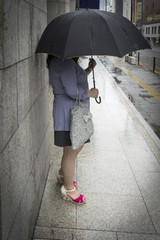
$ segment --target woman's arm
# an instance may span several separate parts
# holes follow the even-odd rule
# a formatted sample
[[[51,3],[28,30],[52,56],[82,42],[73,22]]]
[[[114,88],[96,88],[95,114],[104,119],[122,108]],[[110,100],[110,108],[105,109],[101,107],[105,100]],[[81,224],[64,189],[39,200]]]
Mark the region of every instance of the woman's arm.
[[[75,62],[71,59],[67,59],[69,60],[61,60],[59,64],[59,68],[58,70],[60,78],[62,82],[63,88],[66,94],[70,97],[74,99],[77,99],[77,89],[79,89],[79,93],[81,101],[82,100],[84,100],[88,98],[88,89],[80,86],[78,88],[77,85],[77,75],[75,66]]]
[[[85,69],[85,71],[87,75],[87,76],[91,73],[92,69],[92,67],[89,67]]]
[[[59,74],[61,78],[63,86],[64,89],[67,95],[72,98],[75,99],[77,98],[77,79],[75,67],[73,60],[69,59],[71,60],[66,60],[62,61],[61,59],[61,65],[59,70]],[[88,91],[89,90],[81,87],[78,87],[80,96],[81,101],[82,100],[84,100],[88,98],[97,98],[98,96],[98,89],[95,89],[93,88]],[[94,66],[96,66],[96,62],[95,61]],[[90,68],[90,67],[91,66],[87,67]],[[89,64],[91,64],[90,62]]]

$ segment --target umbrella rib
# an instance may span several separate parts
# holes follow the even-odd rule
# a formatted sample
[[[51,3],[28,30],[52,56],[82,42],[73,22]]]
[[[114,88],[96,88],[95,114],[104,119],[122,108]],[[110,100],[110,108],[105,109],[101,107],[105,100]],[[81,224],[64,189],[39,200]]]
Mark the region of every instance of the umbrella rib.
[[[65,58],[65,54],[66,50],[65,52],[66,46],[68,43],[68,39],[70,31],[72,25],[73,19],[76,14],[75,13],[72,17],[70,24],[70,27],[68,32],[67,35],[64,48],[64,52],[63,59]]]
[[[90,18],[89,11],[88,12],[88,19],[90,23],[90,29],[89,29],[91,32],[90,38],[91,37],[90,42],[91,54],[91,58],[93,55],[93,43],[92,45],[93,37],[93,31],[92,22]]]
[[[121,56],[121,53],[117,45],[117,42],[115,38],[113,36],[113,41],[114,41],[117,48],[118,53],[119,51],[119,56]],[[105,23],[106,23],[106,21],[104,17],[102,17],[104,16],[100,14],[100,13],[95,11],[97,15],[100,15]],[[109,23],[108,25],[110,32],[114,33],[113,32],[113,30],[112,32],[110,25],[109,27]],[[107,14],[111,19],[113,17],[111,16],[110,16]],[[107,13],[107,12],[106,11],[106,13]]]

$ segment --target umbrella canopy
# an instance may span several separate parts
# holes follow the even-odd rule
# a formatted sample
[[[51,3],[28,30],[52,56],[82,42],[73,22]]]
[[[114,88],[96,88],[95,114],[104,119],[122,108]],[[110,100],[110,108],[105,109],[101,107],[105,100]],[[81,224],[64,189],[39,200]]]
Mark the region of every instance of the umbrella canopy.
[[[73,12],[67,13],[59,16],[49,23],[42,35],[42,36],[37,47],[36,53],[46,53],[63,58],[64,59],[81,56],[98,55],[108,55],[122,57],[126,54],[137,50],[142,49],[151,48],[140,32],[129,20],[118,14],[105,11],[89,9],[81,9]]]

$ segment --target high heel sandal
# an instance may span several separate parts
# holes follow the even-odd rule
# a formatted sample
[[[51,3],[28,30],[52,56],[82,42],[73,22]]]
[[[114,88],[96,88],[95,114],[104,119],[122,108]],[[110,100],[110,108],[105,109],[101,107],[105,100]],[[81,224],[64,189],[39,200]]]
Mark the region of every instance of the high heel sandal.
[[[87,202],[83,200],[84,196],[80,194],[80,195],[77,199],[73,199],[69,196],[66,194],[74,191],[76,190],[75,186],[72,190],[66,190],[64,186],[65,185],[62,185],[61,190],[61,196],[63,200],[71,202],[76,204],[81,205],[86,203]]]
[[[64,180],[63,175],[60,175],[58,171],[57,173],[57,182],[62,185],[64,184]],[[75,181],[73,181],[73,184],[76,189],[78,188],[77,182]]]

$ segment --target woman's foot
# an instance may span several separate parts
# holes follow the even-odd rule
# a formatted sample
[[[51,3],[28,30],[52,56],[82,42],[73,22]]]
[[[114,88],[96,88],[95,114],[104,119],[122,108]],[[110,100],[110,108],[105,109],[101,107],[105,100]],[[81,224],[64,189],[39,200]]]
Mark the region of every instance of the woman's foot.
[[[61,171],[58,171],[57,176],[57,180],[59,184],[63,185],[64,184],[64,180],[63,175]],[[76,181],[73,181],[73,184],[76,189],[78,188],[78,186]]]
[[[85,204],[86,202],[86,198],[78,192],[78,190],[74,187],[71,189],[67,189],[67,187],[63,185],[61,188],[61,195],[63,199],[64,200],[69,201],[76,204]]]

